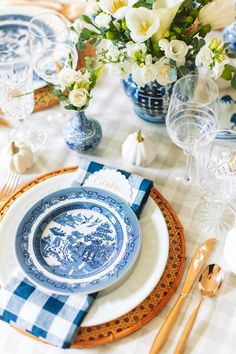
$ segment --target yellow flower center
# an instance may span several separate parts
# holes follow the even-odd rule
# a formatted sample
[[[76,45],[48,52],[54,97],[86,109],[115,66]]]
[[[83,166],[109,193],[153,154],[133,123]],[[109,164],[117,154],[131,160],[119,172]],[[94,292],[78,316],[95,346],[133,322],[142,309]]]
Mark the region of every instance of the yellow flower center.
[[[140,28],[140,32],[143,34],[147,34],[146,33],[150,26],[148,22],[143,22]]]
[[[127,6],[127,0],[113,0],[113,12],[115,12],[122,7]]]

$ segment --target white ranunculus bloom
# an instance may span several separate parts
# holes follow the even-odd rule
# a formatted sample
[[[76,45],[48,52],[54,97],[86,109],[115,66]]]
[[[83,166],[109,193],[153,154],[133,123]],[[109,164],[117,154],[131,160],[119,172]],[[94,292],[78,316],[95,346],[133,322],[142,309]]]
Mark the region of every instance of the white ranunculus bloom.
[[[62,88],[66,88],[65,87],[73,84],[81,77],[82,79],[82,75],[78,72],[68,67],[64,67],[58,74],[58,78],[59,84]]]
[[[99,4],[104,11],[109,13],[114,17],[117,19],[120,19],[124,17],[128,9],[133,7],[132,6],[139,0],[100,0]]]
[[[202,8],[199,13],[198,20],[199,18],[200,25],[205,25],[210,24],[212,29],[218,29],[226,26],[231,24],[234,20],[236,15],[236,12],[234,8],[234,4],[233,0],[213,0],[213,1],[209,3]]]
[[[153,37],[153,41],[157,41],[162,38],[163,38],[164,33],[168,30],[169,30],[171,24],[173,20],[176,15],[179,8],[182,4],[184,0],[158,0],[153,4],[153,8],[155,11],[155,16],[157,16],[158,17],[160,22],[160,26]]]
[[[112,18],[110,14],[102,13],[102,12],[98,14],[95,18],[95,24],[99,27],[107,28],[108,27],[110,22],[111,22]]]
[[[88,100],[88,95],[89,97],[88,91],[84,88],[73,89],[69,94],[69,101],[72,105],[76,107],[81,108],[86,105],[86,104]]]
[[[140,66],[136,63],[133,64],[132,69],[132,77],[135,83],[140,86],[143,86],[155,80],[157,71],[156,64],[153,64],[152,61],[152,57],[150,54],[146,56],[145,64],[146,65]]]
[[[128,11],[126,15],[126,24],[129,29],[131,32],[130,34],[133,41],[135,42],[139,42],[139,43],[143,42],[154,35],[158,30],[160,26],[160,22],[158,17],[154,11],[148,9],[143,7],[138,7],[140,8],[133,8]]]
[[[175,61],[178,67],[185,64],[185,57],[188,52],[189,48],[184,41],[180,40],[171,40],[165,47],[165,56],[169,59],[171,59]]]
[[[170,42],[166,39],[161,39],[160,41],[159,39],[159,43],[158,41],[159,46],[162,51],[165,51],[169,43]]]
[[[175,69],[170,67],[169,62],[169,60],[164,57],[163,56],[156,64],[156,80],[160,85],[164,85],[165,86],[177,80],[177,74]]]
[[[130,57],[134,57],[135,53],[140,52],[143,54],[145,54],[147,50],[147,48],[145,44],[143,43],[136,43],[131,41],[126,44],[127,54]]]
[[[201,66],[202,64],[205,68],[209,68],[213,61],[213,53],[209,47],[208,45],[204,45],[200,50],[197,55],[196,58],[195,62],[196,66]]]

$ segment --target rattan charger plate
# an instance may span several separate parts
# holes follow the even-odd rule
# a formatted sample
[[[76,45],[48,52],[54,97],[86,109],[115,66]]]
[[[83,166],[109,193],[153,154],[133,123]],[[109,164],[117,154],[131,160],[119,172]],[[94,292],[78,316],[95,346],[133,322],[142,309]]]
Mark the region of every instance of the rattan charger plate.
[[[164,272],[160,280],[154,289],[146,299],[132,310],[124,315],[114,320],[94,326],[85,327],[81,326],[74,342],[71,347],[74,348],[80,348],[91,347],[109,343],[122,338],[134,332],[142,327],[159,313],[168,302],[175,291],[180,281],[183,274],[185,262],[185,244],[183,227],[171,206],[157,190],[155,187],[151,192],[151,197],[161,210],[167,224],[169,235],[169,254],[167,264]],[[25,192],[37,184],[55,176],[62,174],[74,172],[78,167],[70,167],[47,173],[29,182],[16,191],[6,202],[0,210],[0,221],[7,211],[17,198]],[[21,331],[27,336],[35,338],[33,336]]]

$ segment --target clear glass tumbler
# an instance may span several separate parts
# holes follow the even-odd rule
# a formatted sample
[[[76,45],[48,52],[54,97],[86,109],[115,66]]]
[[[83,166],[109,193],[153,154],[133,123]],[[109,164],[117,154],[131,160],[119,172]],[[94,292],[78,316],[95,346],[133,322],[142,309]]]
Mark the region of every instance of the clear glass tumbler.
[[[194,151],[198,180],[203,197],[206,201],[211,202],[220,203],[229,202],[234,196],[234,190],[236,182],[236,140],[230,139],[228,140],[214,139],[211,143],[206,146],[198,148],[199,141],[196,145]],[[235,136],[236,138],[236,131]]]
[[[196,165],[198,183],[202,194],[203,200],[198,206],[195,213],[195,218],[201,229],[205,229],[207,232],[216,233],[222,236],[234,225],[236,214],[236,133],[232,131],[231,139],[215,139],[203,148],[200,141],[195,145],[194,154]],[[216,133],[221,133],[224,131],[220,130]],[[233,132],[235,134],[235,139],[233,139]]]

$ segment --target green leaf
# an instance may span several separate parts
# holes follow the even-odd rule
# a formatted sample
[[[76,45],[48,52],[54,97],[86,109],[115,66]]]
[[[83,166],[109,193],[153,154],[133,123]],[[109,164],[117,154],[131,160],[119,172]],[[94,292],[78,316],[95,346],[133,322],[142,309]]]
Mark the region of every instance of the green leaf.
[[[86,23],[94,25],[93,21],[92,20],[89,16],[85,15],[82,15],[82,18]]]
[[[236,74],[234,74],[233,79],[231,81],[231,87],[234,89],[236,89]]]
[[[232,79],[232,73],[230,69],[226,64],[223,72],[221,76],[222,79],[229,81]]]
[[[90,90],[94,88],[98,79],[101,74],[103,70],[103,66],[104,65],[100,66],[93,70],[90,77],[91,81],[91,83]]]
[[[226,64],[225,67],[226,67],[232,72],[236,73],[236,67],[232,65],[228,64]]]
[[[68,104],[64,106],[65,109],[70,110],[77,110],[77,108],[71,104]]]
[[[228,54],[227,52],[227,56],[230,58],[234,58],[232,59],[236,58],[236,54],[229,52]]]
[[[180,77],[183,77],[189,74],[190,72],[190,71],[187,67],[183,66],[182,66],[177,69],[177,70]]]

